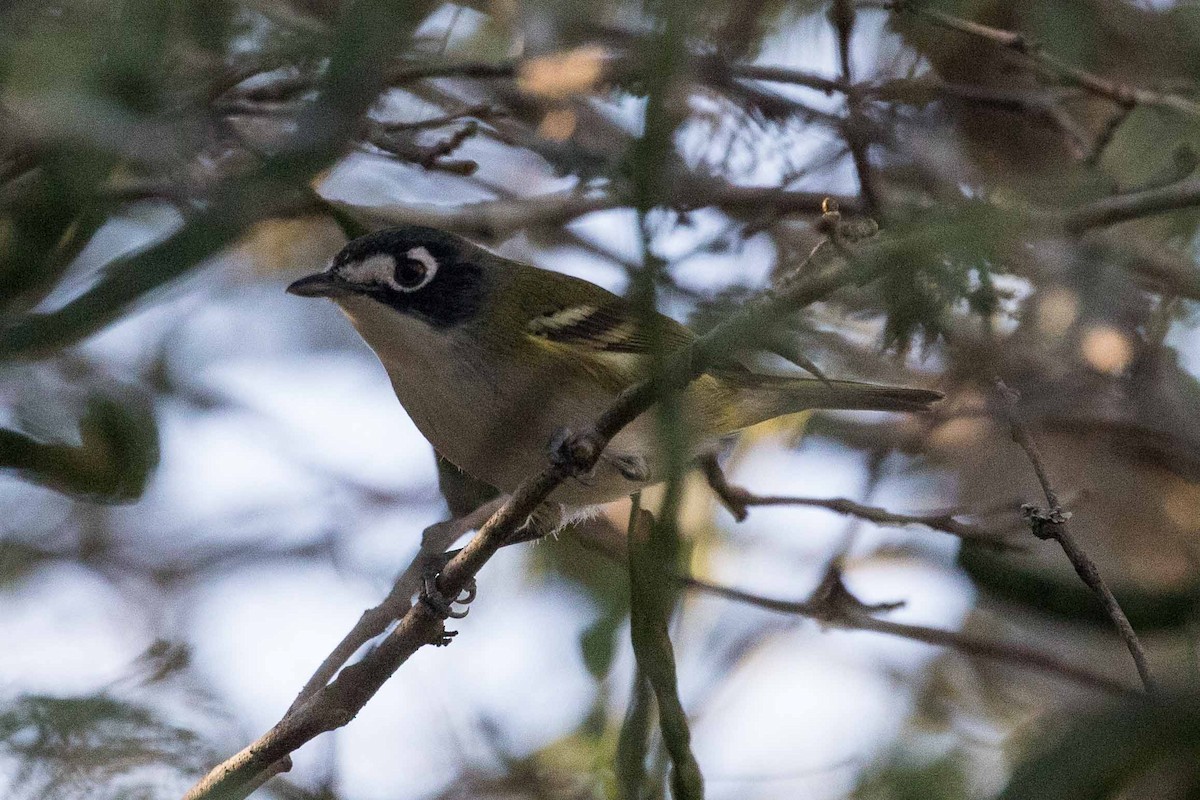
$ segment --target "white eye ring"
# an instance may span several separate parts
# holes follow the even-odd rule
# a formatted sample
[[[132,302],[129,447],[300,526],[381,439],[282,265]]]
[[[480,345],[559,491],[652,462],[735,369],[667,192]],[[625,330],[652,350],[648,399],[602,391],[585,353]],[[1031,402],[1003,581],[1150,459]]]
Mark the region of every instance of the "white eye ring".
[[[413,292],[420,290],[430,283],[436,275],[439,266],[437,261],[425,247],[416,247],[409,250],[406,255],[408,260],[415,261],[423,265],[425,269],[424,277],[417,284],[410,286],[402,286],[393,281],[393,285],[402,291]]]
[[[395,283],[394,274],[396,267],[396,261],[392,256],[385,254],[376,254],[359,261],[348,262],[341,269],[342,276],[351,282],[358,285],[373,284],[388,285],[398,288]]]

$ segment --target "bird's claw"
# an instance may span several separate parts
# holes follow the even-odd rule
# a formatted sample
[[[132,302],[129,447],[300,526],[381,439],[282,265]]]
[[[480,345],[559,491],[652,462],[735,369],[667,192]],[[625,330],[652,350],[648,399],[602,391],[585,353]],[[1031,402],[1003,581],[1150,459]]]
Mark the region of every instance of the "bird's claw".
[[[470,613],[467,607],[477,597],[477,585],[473,577],[454,599],[447,598],[437,584],[441,571],[457,551],[453,551],[431,558],[422,576],[422,586],[417,599],[442,619],[462,619]],[[460,611],[454,608],[455,604],[465,606]]]
[[[551,438],[550,449],[552,458],[556,464],[569,468],[576,477],[589,477],[599,458],[602,447],[594,433],[579,434],[566,427],[556,430]]]

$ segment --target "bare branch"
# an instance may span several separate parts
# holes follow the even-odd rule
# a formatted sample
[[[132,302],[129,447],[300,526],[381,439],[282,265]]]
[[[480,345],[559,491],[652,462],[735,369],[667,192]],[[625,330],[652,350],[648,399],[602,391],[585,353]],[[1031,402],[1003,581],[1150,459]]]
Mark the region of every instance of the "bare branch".
[[[581,191],[572,190],[528,197],[484,201],[456,206],[436,205],[415,205],[363,206],[341,201],[329,201],[372,227],[402,224],[420,224],[499,240],[522,228],[560,225],[593,212],[621,207],[629,202],[615,192]],[[822,205],[831,195],[812,192],[779,189],[771,187],[745,187],[712,180],[692,180],[675,183],[671,206],[683,209],[718,207],[732,213],[759,213],[766,207],[778,214],[799,213],[817,216],[822,212]],[[838,206],[849,214],[857,213],[862,206],[854,197],[835,197]]]
[[[1132,657],[1141,680],[1147,692],[1156,690],[1155,683],[1150,673],[1144,650],[1138,637],[1124,612],[1094,563],[1070,533],[1068,525],[1069,512],[1064,511],[1050,480],[1039,450],[1029,433],[1017,418],[1015,408],[1017,395],[997,378],[996,385],[1000,398],[1000,408],[1009,426],[1012,438],[1025,452],[1043,489],[1049,508],[1041,509],[1031,505],[1023,507],[1035,536],[1042,539],[1053,539],[1059,543],[1080,578],[1097,597],[1118,631]]]
[[[1070,232],[1078,233],[1156,214],[1200,205],[1200,177],[1194,177],[1168,185],[1104,198],[1075,208],[1065,214],[1061,222]]]
[[[831,626],[845,629],[869,631],[948,648],[967,655],[1053,674],[1102,691],[1118,695],[1128,695],[1133,691],[1121,682],[1070,663],[1020,643],[1000,643],[961,633],[925,626],[894,622],[876,618],[866,611],[869,607],[854,599],[839,581],[830,589],[828,578],[811,598],[804,601],[788,601],[769,598],[690,577],[681,578],[685,586],[768,610],[807,617]]]
[[[710,486],[738,521],[742,521],[748,516],[749,508],[756,506],[799,506],[821,508],[837,513],[858,518],[881,525],[892,526],[922,525],[992,549],[1011,549],[1001,539],[1007,532],[970,524],[957,519],[963,513],[942,511],[920,514],[895,513],[883,508],[867,505],[845,498],[815,498],[788,496],[761,496],[730,483],[714,456],[705,456],[699,463]]]

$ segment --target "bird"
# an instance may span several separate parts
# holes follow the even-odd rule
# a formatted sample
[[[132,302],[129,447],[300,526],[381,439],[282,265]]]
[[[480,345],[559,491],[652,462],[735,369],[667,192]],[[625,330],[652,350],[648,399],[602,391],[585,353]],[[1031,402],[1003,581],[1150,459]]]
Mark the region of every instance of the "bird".
[[[294,281],[286,290],[295,296],[328,298],[337,304],[385,368],[397,398],[437,454],[471,477],[508,494],[546,466],[552,444],[571,431],[586,431],[622,390],[651,375],[653,347],[670,354],[693,343],[697,335],[682,323],[655,311],[650,321],[626,299],[588,281],[502,257],[455,234],[423,226],[407,225],[379,230],[349,241],[322,271]],[[748,427],[784,415],[815,409],[922,411],[942,396],[934,390],[773,374],[732,361],[703,373],[680,393],[681,406],[695,455]],[[562,482],[548,497],[540,535],[603,504],[626,497],[667,478],[652,408],[615,435],[591,472]]]

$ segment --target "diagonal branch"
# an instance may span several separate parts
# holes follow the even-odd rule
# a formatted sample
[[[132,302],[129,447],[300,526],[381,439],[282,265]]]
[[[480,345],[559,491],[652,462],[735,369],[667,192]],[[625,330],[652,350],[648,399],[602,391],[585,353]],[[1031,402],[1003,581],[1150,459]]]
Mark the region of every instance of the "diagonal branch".
[[[770,598],[706,581],[689,575],[676,576],[683,586],[781,613],[803,616],[833,627],[874,632],[948,648],[975,657],[1058,675],[1072,681],[1117,695],[1129,695],[1135,691],[1125,683],[1017,642],[998,642],[954,631],[879,619],[873,614],[894,609],[901,604],[889,603],[877,605],[865,604],[854,597],[844,585],[837,570],[833,568],[806,601],[791,601]],[[598,519],[580,525],[573,533],[582,546],[614,562],[624,564],[628,558],[628,543],[619,530],[611,523]]]
[[[1082,581],[1097,596],[1131,654],[1141,681],[1148,692],[1154,691],[1156,686],[1149,670],[1145,653],[1137,634],[1095,564],[1071,534],[1067,523],[1071,515],[1063,509],[1050,480],[1039,450],[1029,433],[1017,418],[1015,410],[1016,394],[997,378],[996,387],[1000,396],[1000,409],[1009,426],[1013,441],[1024,450],[1042,487],[1049,509],[1041,509],[1029,504],[1023,508],[1035,536],[1042,539],[1052,539],[1058,542]]]
[[[540,195],[489,200],[452,206],[431,204],[413,205],[363,206],[341,201],[327,201],[332,205],[347,212],[373,227],[389,225],[414,224],[440,228],[491,239],[504,238],[520,228],[544,226],[558,226],[591,213],[625,206],[629,201],[616,192],[568,190]],[[757,213],[766,206],[779,214],[797,213],[815,215],[822,214],[822,204],[832,196],[823,193],[765,187],[739,186],[717,180],[691,178],[674,182],[671,197],[663,204],[686,210],[715,206],[733,214]],[[845,213],[861,213],[862,205],[853,196],[835,196],[834,200]]]

